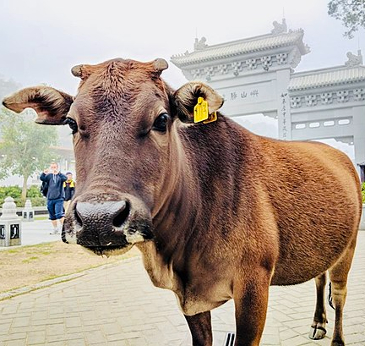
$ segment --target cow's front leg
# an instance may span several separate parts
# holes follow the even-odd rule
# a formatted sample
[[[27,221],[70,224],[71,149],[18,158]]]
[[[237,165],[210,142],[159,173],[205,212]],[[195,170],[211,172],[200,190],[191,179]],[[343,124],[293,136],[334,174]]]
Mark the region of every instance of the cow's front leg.
[[[189,326],[192,336],[192,342],[193,346],[212,346],[212,336],[211,319],[211,315],[209,311],[190,316],[185,316]]]
[[[265,323],[267,309],[269,288],[271,275],[264,269],[259,269],[253,273],[251,272],[249,276],[244,275],[234,283],[234,298],[236,314],[236,337],[235,346],[259,346]]]

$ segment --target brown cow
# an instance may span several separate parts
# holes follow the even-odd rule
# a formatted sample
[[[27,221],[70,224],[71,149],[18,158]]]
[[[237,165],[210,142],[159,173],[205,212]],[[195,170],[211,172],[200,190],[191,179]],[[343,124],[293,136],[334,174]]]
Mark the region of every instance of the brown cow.
[[[236,345],[258,345],[264,328],[270,285],[293,285],[315,278],[317,287],[317,304],[310,337],[317,339],[325,336],[326,315],[323,297],[327,270],[332,284],[333,303],[337,313],[332,345],[344,345],[342,315],[346,294],[346,282],[354,252],[361,211],[361,199],[359,179],[351,161],[342,153],[324,144],[274,140],[253,134],[219,113],[216,122],[193,124],[193,109],[199,96],[208,101],[210,114],[217,111],[223,103],[222,98],[208,86],[199,82],[187,83],[175,92],[159,77],[168,64],[160,58],[150,63],[118,59],[95,65],[81,65],[73,68],[72,73],[82,79],[76,98],[46,86],[27,88],[4,100],[4,106],[18,112],[27,107],[33,107],[38,113],[37,123],[57,125],[68,123],[73,131],[78,189],[67,216],[63,236],[69,241],[76,238],[78,243],[100,254],[111,254],[117,250],[125,251],[135,244],[141,250],[145,267],[154,285],[172,290],[176,294],[191,331],[194,345],[212,345],[210,311],[233,298],[236,310]]]

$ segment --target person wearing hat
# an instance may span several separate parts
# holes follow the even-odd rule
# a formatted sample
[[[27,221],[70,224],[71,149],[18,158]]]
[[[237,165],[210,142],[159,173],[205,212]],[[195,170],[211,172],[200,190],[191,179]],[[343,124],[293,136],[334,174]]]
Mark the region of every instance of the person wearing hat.
[[[67,172],[66,175],[67,179],[63,184],[65,195],[65,201],[64,205],[65,211],[66,213],[69,206],[75,192],[75,182],[73,179],[72,174],[71,172]]]

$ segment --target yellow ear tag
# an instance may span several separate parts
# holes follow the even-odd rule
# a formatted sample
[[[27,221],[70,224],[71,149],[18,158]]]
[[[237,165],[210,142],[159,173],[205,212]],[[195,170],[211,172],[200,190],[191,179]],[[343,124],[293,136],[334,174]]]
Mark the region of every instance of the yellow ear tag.
[[[217,120],[217,113],[215,112],[214,111],[211,115],[210,113],[208,119],[203,122],[203,124],[207,124],[213,122]]]
[[[209,117],[209,115],[208,102],[203,99],[203,97],[199,97],[198,99],[198,103],[195,105],[194,110],[194,123],[202,122],[203,121],[208,119]]]

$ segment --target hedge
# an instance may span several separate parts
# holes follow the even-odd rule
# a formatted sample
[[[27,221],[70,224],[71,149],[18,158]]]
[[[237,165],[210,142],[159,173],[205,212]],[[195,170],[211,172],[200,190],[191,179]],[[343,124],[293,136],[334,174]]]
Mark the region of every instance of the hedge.
[[[5,187],[0,187],[0,207],[1,209],[3,203],[4,203],[5,198],[10,196],[10,197],[14,198],[14,202],[16,203],[17,207],[21,207],[25,206],[21,199],[21,188],[18,186],[7,186]],[[46,198],[42,196],[42,195],[39,189],[39,186],[35,185],[32,185],[27,191],[27,199],[30,199],[33,207],[38,206],[45,206],[46,204]]]

